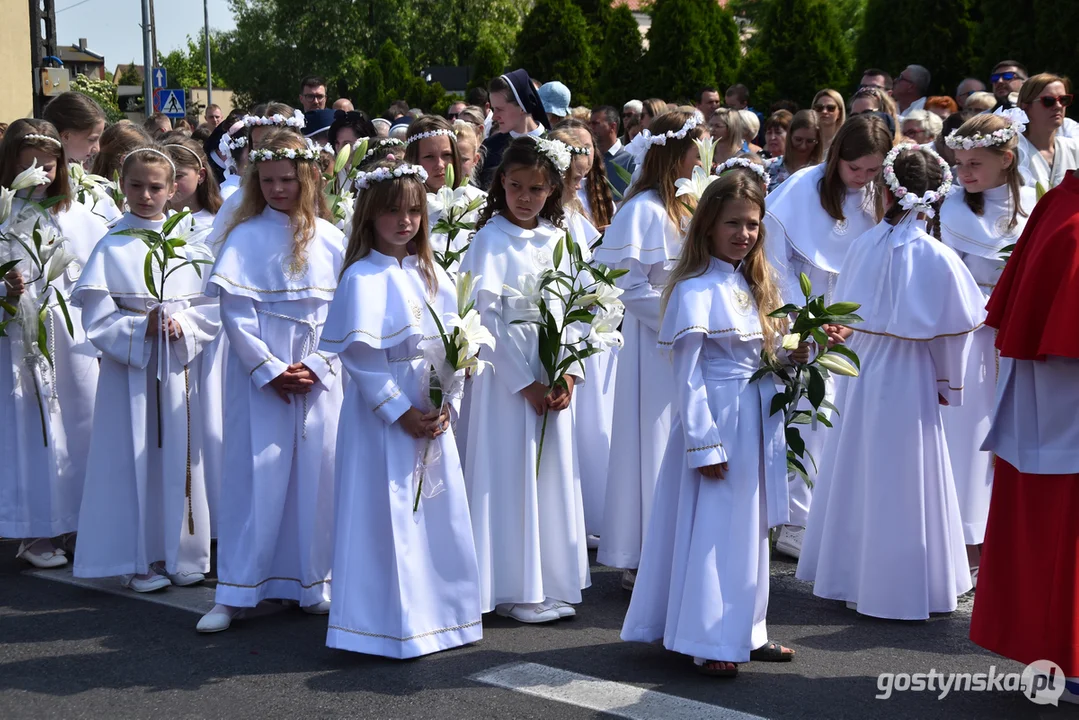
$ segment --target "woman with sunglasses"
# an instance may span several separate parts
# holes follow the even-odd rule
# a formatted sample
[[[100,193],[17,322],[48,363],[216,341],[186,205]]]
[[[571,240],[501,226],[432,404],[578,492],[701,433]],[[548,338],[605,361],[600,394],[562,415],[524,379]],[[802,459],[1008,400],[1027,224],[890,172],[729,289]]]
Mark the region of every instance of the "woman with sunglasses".
[[[1023,85],[1019,93],[1018,105],[1028,116],[1027,128],[1019,144],[1021,168],[1026,182],[1031,185],[1041,183],[1046,190],[1059,184],[1069,170],[1079,168],[1079,140],[1063,137],[1058,132],[1064,123],[1066,108],[1072,104],[1071,82],[1068,78],[1047,73],[1042,73],[1029,78]]]
[[[821,156],[826,155],[834,137],[839,128],[846,121],[846,108],[842,97],[838,91],[829,88],[819,91],[815,96],[811,107],[818,114],[821,138]]]

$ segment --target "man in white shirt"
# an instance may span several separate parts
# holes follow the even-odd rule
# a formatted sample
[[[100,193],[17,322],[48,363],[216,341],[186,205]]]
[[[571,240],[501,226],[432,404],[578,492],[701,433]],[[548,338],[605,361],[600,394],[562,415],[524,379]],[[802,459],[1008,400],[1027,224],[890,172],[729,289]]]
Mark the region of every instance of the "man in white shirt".
[[[912,110],[920,110],[924,109],[931,80],[931,74],[925,67],[918,65],[908,65],[894,82],[891,94],[896,101],[901,116]]]

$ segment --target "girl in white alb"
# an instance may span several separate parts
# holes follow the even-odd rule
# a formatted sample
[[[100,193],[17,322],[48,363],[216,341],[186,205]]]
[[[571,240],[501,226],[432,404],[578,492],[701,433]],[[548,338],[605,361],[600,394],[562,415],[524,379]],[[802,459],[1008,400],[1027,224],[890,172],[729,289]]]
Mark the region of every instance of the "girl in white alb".
[[[397,178],[370,173],[359,176],[360,190],[342,277],[327,317],[319,348],[337,354],[351,381],[346,388],[338,441],[334,587],[327,646],[395,658],[410,658],[474,642],[482,638],[479,578],[464,481],[450,423],[452,398],[433,410],[427,390],[432,367],[424,352],[425,340],[442,344],[429,305],[445,326],[458,309],[454,287],[447,274],[434,263],[427,234],[423,168],[387,161],[374,167],[401,173]],[[417,459],[426,451],[431,459],[423,466]]]
[[[74,572],[77,577],[126,576],[124,585],[137,592],[155,591],[171,584],[183,586],[200,582],[210,567],[210,532],[202,463],[202,414],[196,360],[221,330],[217,302],[204,297],[204,279],[191,264],[170,272],[166,282],[154,265],[154,288],[148,288],[144,273],[147,247],[142,238],[126,232],[163,231],[166,205],[175,188],[175,167],[161,147],[149,147],[130,152],[122,163],[121,182],[130,210],[96,247],[80,277],[71,301],[82,309],[87,336],[102,355],[92,434],[79,525],[79,540]],[[189,260],[210,260],[196,245],[184,249]]]
[[[334,450],[342,396],[341,369],[336,357],[317,348],[341,266],[344,236],[319,214],[319,151],[310,149],[302,137],[288,130],[271,130],[250,157],[255,167],[210,275],[208,294],[220,297],[223,325],[230,338],[225,380],[224,457],[218,525],[217,605],[197,624],[200,632],[224,631],[241,611],[271,597],[296,601],[309,613],[326,614],[329,609],[333,532]]]
[[[859,613],[882,618],[909,620],[927,619],[931,613],[955,611],[958,596],[971,589],[958,503],[941,420],[941,406],[963,403],[963,380],[973,334],[985,319],[984,299],[969,271],[955,252],[922,230],[922,213],[932,218],[952,185],[948,164],[928,148],[901,144],[887,156],[883,169],[891,206],[883,222],[856,240],[844,260],[835,297],[859,304],[860,324],[837,332],[838,339],[852,337],[848,345],[860,358],[860,376],[837,378],[835,427],[828,432],[796,577],[813,582],[816,596],[844,601]]]
[[[876,183],[884,157],[891,148],[893,137],[881,119],[871,116],[857,116],[844,123],[834,138],[825,163],[798,171],[768,196],[766,222],[769,259],[778,272],[785,302],[801,305],[806,301],[799,288],[799,275],[804,273],[811,282],[813,294],[823,296],[826,304],[845,299],[835,293],[839,272],[854,241],[880,221],[880,193]],[[799,556],[813,492],[802,477],[792,473],[790,477],[791,522],[780,530],[776,545],[777,550],[795,558]],[[801,433],[809,453],[819,461],[828,428],[821,426],[816,429],[803,428]],[[826,399],[834,401],[834,383],[829,379]],[[811,463],[807,469],[810,480],[816,483],[817,473]],[[807,399],[803,410],[810,407]]]
[[[51,362],[45,360],[32,344],[27,345],[20,320],[9,323],[5,337],[0,338],[0,425],[8,430],[0,435],[0,455],[6,459],[0,466],[0,536],[22,539],[17,555],[38,568],[60,567],[68,563],[64,549],[55,547],[49,538],[76,531],[90,438],[98,371],[94,348],[88,344],[78,308],[68,306],[73,332],[68,334],[64,312],[53,299],[45,316]],[[18,174],[34,166],[43,170],[48,182],[38,188],[21,192],[13,201],[2,232],[31,238],[36,225],[46,234],[45,244],[62,243],[46,267],[64,268],[51,284],[68,299],[81,269],[107,229],[98,218],[68,195],[65,156],[57,131],[46,121],[19,119],[9,127],[0,146],[0,186],[10,186]],[[45,281],[31,260],[17,255],[0,258],[0,263],[18,258],[21,262],[5,276],[3,288],[8,304],[26,309],[34,330],[38,328],[36,308]],[[33,193],[33,200],[68,196],[42,214],[26,203],[24,196]]]
[[[1036,189],[1022,186],[1017,153],[1021,111],[1011,110],[1002,114],[982,114],[971,118],[947,138],[947,144],[955,151],[958,177],[964,187],[945,199],[941,209],[941,240],[955,250],[973,275],[987,301],[1003,270],[1006,247],[1017,241],[1036,202]],[[943,408],[942,416],[960,509],[972,580],[975,584],[980,560],[980,546],[984,538],[992,487],[993,455],[981,449],[989,430],[996,399],[999,360],[994,346],[997,333],[990,328],[983,327],[975,331],[964,381],[964,400],[961,406]]]
[[[630,270],[617,280],[626,314],[623,324],[624,346],[619,352],[604,516],[597,559],[601,564],[624,569],[623,586],[632,587],[632,572],[638,565],[656,482],[670,432],[673,392],[671,365],[656,346],[661,319],[661,294],[669,273],[669,263],[679,257],[683,227],[691,212],[676,195],[675,180],[689,177],[701,160],[693,140],[708,135],[699,115],[678,110],[657,119],[652,134],[664,137],[666,143],[650,145],[638,166],[642,171],[608,229],[593,259],[610,267]]]
[[[510,141],[495,176],[479,228],[461,264],[461,273],[470,272],[476,283],[476,309],[497,342],[492,352],[483,351],[494,370],[473,378],[465,473],[480,575],[481,609],[526,622],[547,622],[576,614],[572,604],[581,602],[581,590],[590,585],[576,438],[570,405],[575,386],[584,374],[578,366],[564,377],[569,389],[551,389],[539,362],[538,331],[534,325],[516,323],[539,317],[532,300],[520,295],[529,277],[553,266],[553,250],[562,238],[562,168],[529,136]],[[538,477],[535,467],[544,412],[549,413]]]
[[[752,382],[763,350],[775,354],[787,322],[767,316],[782,300],[763,247],[764,194],[757,179],[744,172],[733,172],[712,183],[701,197],[667,289],[657,347],[673,358],[676,411],[655,494],[639,571],[621,635],[626,641],[661,642],[667,649],[694,657],[699,673],[732,678],[748,660],[788,661],[794,653],[769,640],[765,624],[769,585],[769,528],[786,522],[789,514],[783,417],[769,412],[776,384],[768,377]],[[808,361],[808,346],[796,350],[796,360]]]

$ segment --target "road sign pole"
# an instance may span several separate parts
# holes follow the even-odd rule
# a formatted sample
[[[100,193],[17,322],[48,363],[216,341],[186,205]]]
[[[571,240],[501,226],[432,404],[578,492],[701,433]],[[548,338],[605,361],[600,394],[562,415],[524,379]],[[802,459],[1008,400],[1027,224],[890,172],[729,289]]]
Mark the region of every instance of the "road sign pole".
[[[153,114],[153,80],[151,76],[152,69],[154,65],[151,54],[150,21],[149,0],[142,0],[142,19],[144,62],[144,80],[143,84],[145,113],[148,118]]]
[[[211,54],[210,45],[209,23],[208,14],[208,0],[204,0],[204,36],[206,60],[207,72],[207,107],[213,103],[212,96]]]

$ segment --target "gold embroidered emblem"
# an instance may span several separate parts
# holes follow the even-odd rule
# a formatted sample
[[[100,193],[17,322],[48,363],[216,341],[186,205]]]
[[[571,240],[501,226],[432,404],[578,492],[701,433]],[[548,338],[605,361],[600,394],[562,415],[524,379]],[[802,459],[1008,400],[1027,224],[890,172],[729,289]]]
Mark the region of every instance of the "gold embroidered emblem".
[[[290,281],[300,280],[307,275],[309,265],[305,258],[297,258],[293,253],[284,258],[282,262],[282,270],[286,279]]]
[[[415,302],[410,300],[408,303],[412,315],[415,321],[420,321],[422,317],[423,312],[423,308]]]
[[[1001,215],[994,221],[994,232],[997,236],[1004,237],[1015,237],[1018,233],[1018,224],[1014,227],[1009,227],[1011,220],[1010,215]]]
[[[844,219],[836,221],[833,228],[833,233],[839,236],[843,236],[847,234],[849,230],[849,225],[848,221],[845,217]]]
[[[747,314],[752,310],[753,302],[751,296],[745,291],[740,288],[734,288],[732,292],[734,301],[737,308],[742,314]]]
[[[535,248],[533,251],[533,258],[536,265],[541,268],[551,267],[553,259],[550,251],[545,248]]]

